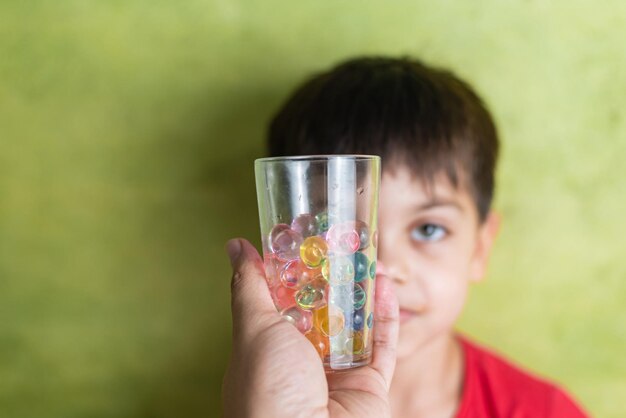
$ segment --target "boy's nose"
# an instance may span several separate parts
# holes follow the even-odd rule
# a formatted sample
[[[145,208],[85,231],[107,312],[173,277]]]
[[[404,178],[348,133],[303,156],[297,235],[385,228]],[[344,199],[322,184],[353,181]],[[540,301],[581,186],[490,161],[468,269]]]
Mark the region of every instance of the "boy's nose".
[[[390,278],[395,284],[403,285],[409,282],[410,274],[409,276],[408,254],[404,251],[402,251],[403,245],[399,244],[400,235],[394,231],[384,234],[379,232],[378,239],[378,256],[377,265],[380,265],[386,276]],[[382,231],[383,226],[379,224],[379,231]]]
[[[390,278],[394,282],[398,284],[404,284],[407,282],[407,278],[396,268],[393,265],[389,267],[381,260],[379,259],[376,266],[376,275],[381,274],[386,276]]]

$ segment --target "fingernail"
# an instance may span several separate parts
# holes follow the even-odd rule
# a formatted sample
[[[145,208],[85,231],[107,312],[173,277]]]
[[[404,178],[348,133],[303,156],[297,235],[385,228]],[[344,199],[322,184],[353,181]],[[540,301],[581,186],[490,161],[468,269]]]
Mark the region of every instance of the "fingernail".
[[[230,259],[231,263],[232,266],[235,262],[238,258],[241,252],[241,243],[239,239],[232,239],[227,242],[226,247],[226,251]]]

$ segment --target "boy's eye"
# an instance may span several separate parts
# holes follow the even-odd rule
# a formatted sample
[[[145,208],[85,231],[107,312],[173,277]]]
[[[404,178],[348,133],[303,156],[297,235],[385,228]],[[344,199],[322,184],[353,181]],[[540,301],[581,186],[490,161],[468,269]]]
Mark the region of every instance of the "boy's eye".
[[[424,224],[414,228],[411,232],[411,238],[417,241],[436,241],[441,239],[446,234],[446,230],[442,226],[434,224]]]

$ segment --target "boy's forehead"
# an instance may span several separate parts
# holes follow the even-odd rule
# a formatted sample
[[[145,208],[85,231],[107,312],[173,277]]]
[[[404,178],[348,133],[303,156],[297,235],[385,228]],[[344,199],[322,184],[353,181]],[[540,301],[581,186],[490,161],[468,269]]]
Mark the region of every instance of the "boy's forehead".
[[[383,170],[381,178],[381,188],[380,193],[387,198],[391,198],[398,203],[402,203],[408,205],[420,206],[428,204],[436,204],[457,203],[460,207],[472,202],[471,198],[463,182],[455,186],[444,171],[441,171],[431,177],[418,176],[406,167],[401,165],[393,168]]]

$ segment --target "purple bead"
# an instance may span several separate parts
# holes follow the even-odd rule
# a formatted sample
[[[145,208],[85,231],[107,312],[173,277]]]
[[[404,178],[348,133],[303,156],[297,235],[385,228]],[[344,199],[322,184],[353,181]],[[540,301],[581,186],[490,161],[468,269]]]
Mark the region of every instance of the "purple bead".
[[[283,260],[289,260],[299,258],[300,246],[303,240],[302,236],[297,232],[292,230],[288,224],[277,224],[272,229],[269,235],[269,246],[273,253],[279,258]]]
[[[298,217],[294,218],[291,224],[291,229],[300,234],[304,238],[306,238],[315,235],[317,231],[317,223],[315,217],[310,214],[306,213],[296,216]]]

